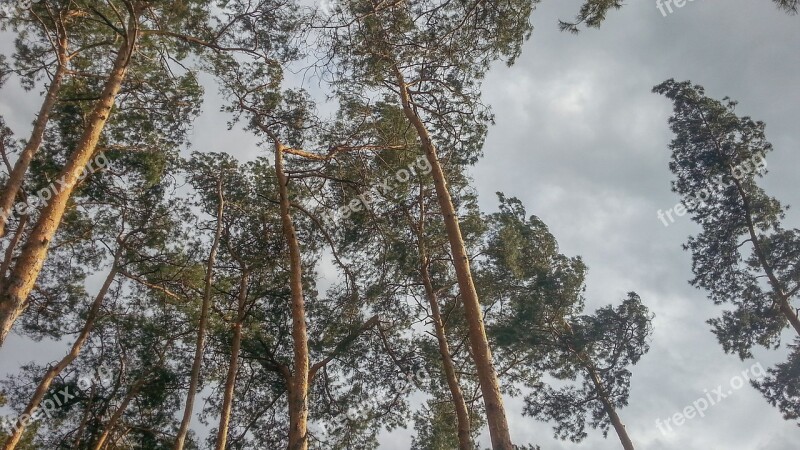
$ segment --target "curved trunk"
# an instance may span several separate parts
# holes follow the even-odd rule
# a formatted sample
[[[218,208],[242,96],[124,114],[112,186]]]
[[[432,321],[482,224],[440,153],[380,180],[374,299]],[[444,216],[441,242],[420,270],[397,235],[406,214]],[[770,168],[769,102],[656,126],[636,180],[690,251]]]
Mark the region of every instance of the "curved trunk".
[[[90,308],[86,321],[78,337],[72,346],[70,352],[66,355],[54,366],[49,369],[41,380],[28,404],[22,414],[30,416],[37,409],[47,393],[54,379],[78,357],[83,346],[86,342],[99,314],[101,306],[110,287],[118,272],[117,266],[121,252],[117,250],[112,268]],[[17,423],[17,427],[12,432],[3,446],[3,450],[12,450],[16,448],[26,428],[23,423]]]
[[[426,127],[411,105],[410,93],[400,70],[396,66],[394,69],[404,113],[414,127],[420,139],[427,158],[432,167],[432,172],[439,205],[441,209],[453,259],[454,266],[465,309],[465,316],[468,326],[470,344],[483,397],[493,450],[513,450],[508,424],[498,378],[494,368],[489,343],[485,330],[480,302],[472,277],[469,258],[464,243],[458,219],[447,184],[446,178],[440,163],[435,146]]]
[[[289,416],[290,420],[289,437],[289,450],[306,450],[308,446],[307,426],[308,416],[308,398],[310,365],[302,277],[302,264],[300,248],[291,216],[288,192],[288,180],[283,168],[283,145],[275,139],[275,166],[279,191],[281,216],[284,235],[289,249],[292,327],[294,365],[289,388]]]
[[[138,18],[132,15],[129,20],[128,35],[117,53],[115,61],[100,98],[96,104],[90,117],[89,122],[68,162],[62,170],[51,199],[43,209],[23,248],[16,264],[0,297],[0,348],[2,346],[15,321],[22,313],[27,305],[27,299],[37,280],[45,260],[49,246],[60,224],[69,200],[87,165],[95,153],[100,136],[111,112],[117,95],[125,78],[138,33],[137,24]]]
[[[201,313],[197,335],[195,353],[183,417],[173,450],[183,450],[191,421],[194,402],[197,392],[205,345],[206,333],[211,305],[212,291],[213,269],[222,232],[222,221],[224,209],[224,197],[222,189],[222,180],[220,179],[217,186],[219,203],[217,211],[217,221],[214,240],[212,245],[207,264]]]

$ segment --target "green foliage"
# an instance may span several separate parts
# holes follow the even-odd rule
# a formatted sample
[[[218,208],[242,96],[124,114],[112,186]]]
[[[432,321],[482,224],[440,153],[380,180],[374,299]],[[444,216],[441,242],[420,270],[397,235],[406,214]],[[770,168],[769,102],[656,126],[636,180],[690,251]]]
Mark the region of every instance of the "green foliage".
[[[768,375],[764,380],[754,381],[752,383],[764,396],[771,405],[777,407],[783,414],[784,419],[794,421],[800,421],[800,347],[796,343],[791,346],[792,351],[787,362],[781,363],[775,367],[768,370]]]
[[[477,282],[482,298],[491,305],[487,312],[487,325],[490,336],[496,344],[495,359],[505,370],[507,380],[523,384],[530,388],[525,398],[525,413],[539,420],[556,422],[555,437],[580,442],[587,436],[586,427],[599,428],[607,435],[610,424],[608,407],[616,409],[627,405],[631,373],[629,367],[636,364],[649,349],[648,340],[652,330],[650,314],[637,295],[631,292],[619,307],[603,307],[592,316],[578,315],[583,311],[586,267],[580,258],[569,258],[559,253],[556,240],[542,221],[535,216],[527,217],[525,208],[518,199],[498,193],[501,211],[487,216],[488,231],[484,248],[485,260],[480,260]],[[541,379],[547,373],[559,380],[574,380],[581,376],[581,385],[553,388]]]
[[[798,8],[800,5],[800,1],[796,0],[773,0],[777,5],[781,9],[785,11],[790,14],[797,14]]]
[[[706,96],[702,86],[668,80],[653,89],[671,99],[675,106],[670,125],[676,136],[670,147],[673,153],[670,167],[677,178],[673,185],[675,191],[681,195],[692,217],[702,228],[701,234],[690,238],[685,248],[692,252],[694,278],[692,284],[707,291],[715,304],[732,303],[734,308],[709,321],[725,351],[738,354],[741,359],[751,358],[753,346],[779,347],[784,329],[790,324],[787,314],[797,314],[791,305],[800,290],[800,230],[783,228],[786,208],[768,194],[756,183],[766,165],[765,157],[773,146],[766,140],[765,123],[735,114],[736,102],[726,98],[721,102]],[[792,375],[796,370],[797,351],[793,351],[789,361],[770,370],[771,377],[757,385],[770,403],[780,408],[787,419],[797,419],[794,403],[796,396]]]
[[[621,9],[625,4],[623,0],[586,0],[573,21],[559,21],[559,27],[562,31],[566,31],[577,35],[581,30],[582,25],[591,28],[600,28],[602,24],[606,19],[609,11]],[[791,15],[797,14],[798,10],[799,0],[772,0],[780,9]]]
[[[562,31],[567,31],[577,35],[580,31],[580,26],[584,25],[591,28],[599,28],[606,18],[609,11],[613,9],[620,9],[624,4],[623,0],[586,0],[576,17],[574,22],[559,21],[559,26]]]
[[[649,338],[652,333],[652,316],[635,293],[631,293],[618,307],[608,306],[599,309],[594,315],[575,317],[560,330],[554,330],[554,350],[549,356],[548,372],[559,380],[574,380],[581,376],[581,385],[553,388],[544,383],[539,383],[525,399],[524,413],[540,420],[551,420],[556,422],[555,437],[580,442],[587,436],[586,427],[599,428],[606,437],[610,427],[609,408],[618,409],[628,405],[631,374],[629,367],[636,364],[649,349]]]
[[[499,345],[516,347],[524,351],[534,351],[549,339],[550,327],[562,318],[580,312],[583,307],[583,296],[586,267],[579,257],[569,258],[559,253],[557,242],[545,224],[536,216],[526,217],[525,208],[518,199],[506,197],[498,192],[500,212],[488,216],[486,220],[490,228],[485,246],[486,263],[480,265],[479,276],[482,297],[488,302],[499,298],[510,311],[503,316],[491,319],[490,332]]]
[[[781,332],[788,323],[777,307],[777,295],[795,296],[800,279],[797,257],[800,246],[800,231],[782,228],[785,208],[758,186],[757,181],[766,165],[766,154],[772,150],[772,145],[765,139],[765,123],[735,115],[736,102],[726,99],[722,102],[706,97],[702,87],[670,80],[653,89],[674,101],[676,111],[669,123],[676,136],[670,147],[673,153],[670,169],[677,175],[673,188],[684,198],[687,209],[703,229],[700,234],[689,239],[686,249],[692,252],[694,277],[692,284],[707,291],[715,303],[733,303],[735,310],[724,312],[723,317],[709,321],[726,352],[737,352],[743,359],[751,356],[750,350],[755,344],[769,347],[778,345]],[[766,286],[760,279],[766,272],[776,278]]]

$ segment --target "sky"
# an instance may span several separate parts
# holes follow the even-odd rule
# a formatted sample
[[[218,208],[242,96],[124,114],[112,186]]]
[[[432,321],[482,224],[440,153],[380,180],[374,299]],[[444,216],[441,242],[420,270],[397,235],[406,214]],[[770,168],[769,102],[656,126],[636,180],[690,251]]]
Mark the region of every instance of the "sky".
[[[628,291],[637,291],[655,316],[650,352],[634,368],[629,406],[618,411],[637,449],[768,450],[796,450],[800,429],[786,420],[747,383],[736,390],[744,370],[756,374],[786,359],[787,350],[757,350],[752,361],[725,354],[705,321],[720,315],[724,307],[714,305],[703,292],[690,287],[691,257],[680,246],[699,229],[686,215],[665,228],[656,211],[672,209],[680,199],[670,189],[668,118],[671,112],[671,102],[650,92],[653,86],[669,78],[702,84],[715,99],[730,96],[740,102],[736,112],[767,122],[767,135],[776,150],[767,156],[768,173],[761,186],[785,204],[800,205],[796,172],[800,158],[800,137],[796,123],[800,113],[800,18],[779,11],[770,0],[696,0],[663,16],[653,0],[632,1],[619,11],[612,11],[600,30],[590,29],[576,36],[558,31],[557,20],[573,17],[582,0],[545,0],[532,15],[535,30],[514,67],[496,66],[484,82],[484,100],[495,112],[496,124],[490,129],[483,159],[471,170],[484,211],[497,210],[496,190],[521,199],[530,213],[541,217],[558,240],[563,254],[582,256],[589,268],[587,283],[587,313],[605,304],[621,302]],[[603,450],[621,448],[613,429],[605,440],[599,430],[588,430],[589,436],[581,445],[553,439],[552,425],[522,416],[522,398],[505,398],[514,442],[540,444],[544,450],[586,449]],[[219,133],[227,118],[217,111],[223,102],[210,86],[204,112],[195,124],[192,139],[196,150],[228,151],[245,160],[259,153],[256,139],[243,133]],[[24,136],[40,99],[11,85],[0,92],[0,113]],[[703,413],[663,433],[656,425],[717,390],[721,386],[726,397]],[[11,372],[32,358],[31,345],[12,337],[0,352],[0,375]],[[381,435],[381,449],[404,450],[410,447],[411,431],[402,429]],[[36,345],[36,359],[41,362],[62,356],[61,345]],[[784,225],[797,228],[800,214],[791,209]],[[0,34],[0,50],[9,53],[10,36]]]

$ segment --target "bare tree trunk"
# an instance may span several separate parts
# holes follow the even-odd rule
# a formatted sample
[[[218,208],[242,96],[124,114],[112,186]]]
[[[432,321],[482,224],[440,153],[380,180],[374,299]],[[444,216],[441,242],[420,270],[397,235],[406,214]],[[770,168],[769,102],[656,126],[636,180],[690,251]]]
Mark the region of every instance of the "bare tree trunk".
[[[439,305],[437,296],[432,284],[428,268],[429,262],[427,257],[423,256],[421,271],[421,275],[426,294],[431,308],[431,313],[447,383],[450,391],[457,418],[457,432],[460,450],[473,450],[469,412],[457,377],[454,363],[451,354]]]
[[[412,106],[408,87],[399,68],[395,66],[394,69],[404,113],[416,130],[427,158],[432,167],[432,174],[450,245],[456,274],[465,309],[465,315],[468,326],[470,344],[483,397],[493,450],[514,450],[511,439],[498,378],[494,368],[489,344],[484,325],[481,306],[471,273],[470,263],[461,232],[460,225],[437,153],[436,148],[425,125]]]
[[[291,299],[292,329],[294,360],[294,368],[289,389],[289,416],[290,420],[289,437],[289,450],[306,450],[308,446],[307,426],[308,412],[309,370],[310,366],[304,298],[302,280],[302,264],[300,248],[291,216],[288,192],[288,179],[284,172],[283,165],[283,145],[273,136],[275,143],[275,164],[280,200],[280,206],[283,231],[289,250],[291,272],[290,277]]]
[[[135,385],[128,392],[119,407],[115,411],[94,446],[92,450],[102,450],[106,445],[111,434],[124,413],[127,409],[130,403],[140,391],[146,380],[144,377],[137,381]]]
[[[202,306],[197,336],[195,353],[185,408],[181,424],[173,449],[178,450],[183,450],[191,421],[194,402],[197,392],[202,364],[205,345],[206,331],[211,306],[213,271],[223,226],[223,215],[225,203],[222,187],[222,179],[220,178],[217,185],[218,195],[217,221],[215,235],[207,263]]]
[[[588,366],[587,368],[596,390],[599,398],[623,446],[624,450],[634,450],[633,443],[628,435],[625,427],[611,402],[601,381],[593,366]]]
[[[101,306],[118,272],[117,266],[121,253],[121,246],[116,252],[112,267],[94,301],[90,308],[86,321],[81,331],[68,354],[63,357],[57,364],[49,369],[40,382],[22,415],[32,415],[33,411],[40,405],[55,378],[78,357],[83,346],[86,342],[99,314]],[[17,428],[13,430],[3,446],[3,450],[12,450],[16,448],[26,428],[22,423],[17,423]]]
[[[86,166],[95,154],[98,141],[111,113],[117,95],[125,78],[138,34],[138,10],[129,17],[128,33],[117,53],[115,61],[100,98],[90,116],[89,122],[68,162],[62,170],[51,200],[43,209],[26,242],[4,290],[0,295],[0,348],[15,322],[27,305],[27,299],[37,280],[46,257],[49,246],[60,224],[70,198]]]
[[[58,99],[62,84],[63,78],[67,70],[67,41],[65,36],[60,32],[61,37],[57,44],[57,63],[56,68],[32,130],[31,135],[24,149],[15,163],[7,181],[0,192],[0,238],[4,237],[7,218],[10,214],[17,196],[21,188],[27,171],[34,156],[40,147],[53,108]]]
[[[230,360],[226,380],[215,449],[218,450],[225,450],[227,443],[228,433],[237,376],[242,338],[242,329],[246,308],[247,291],[249,274],[246,271],[241,277],[238,299],[237,316],[233,328],[233,333]]]

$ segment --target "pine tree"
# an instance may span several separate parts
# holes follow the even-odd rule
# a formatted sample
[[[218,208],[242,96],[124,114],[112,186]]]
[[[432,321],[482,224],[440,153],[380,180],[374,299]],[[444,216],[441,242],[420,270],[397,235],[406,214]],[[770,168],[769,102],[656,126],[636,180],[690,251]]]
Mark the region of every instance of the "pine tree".
[[[685,210],[703,229],[698,235],[690,237],[684,248],[692,253],[694,279],[691,284],[708,292],[715,304],[732,304],[735,308],[708,322],[726,353],[736,353],[743,360],[752,357],[753,346],[778,347],[784,330],[789,326],[795,331],[795,343],[800,336],[800,320],[795,306],[800,290],[800,229],[784,229],[786,207],[765,192],[757,183],[766,172],[767,154],[774,149],[765,136],[765,123],[736,115],[736,102],[727,98],[720,101],[706,96],[702,86],[668,80],[654,88],[654,92],[664,95],[674,102],[674,112],[669,124],[675,136],[670,146],[673,154],[670,168],[676,176],[672,189],[682,196]],[[771,403],[779,407],[788,418],[794,418],[792,402],[796,398],[793,375],[797,354],[794,350],[788,362],[770,370],[770,378],[756,385]]]

